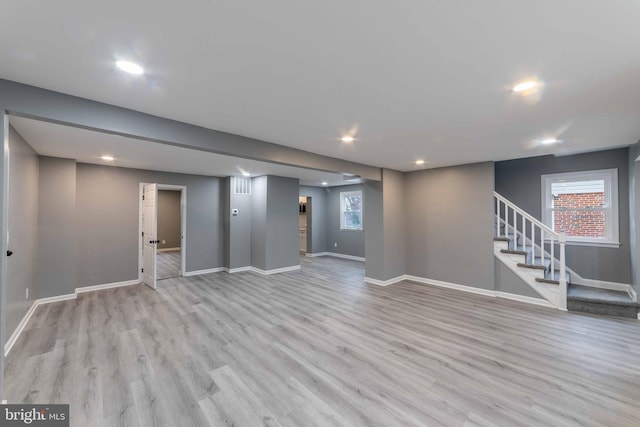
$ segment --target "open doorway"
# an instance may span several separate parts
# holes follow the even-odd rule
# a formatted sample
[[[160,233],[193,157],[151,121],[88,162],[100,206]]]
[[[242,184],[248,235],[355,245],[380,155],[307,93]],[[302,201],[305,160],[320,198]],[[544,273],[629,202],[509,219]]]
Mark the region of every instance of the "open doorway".
[[[186,186],[140,183],[140,242],[139,246],[140,280],[149,286],[155,289],[158,280],[182,276],[185,270],[186,258]]]
[[[299,253],[302,255],[312,251],[311,241],[312,231],[312,222],[311,218],[312,214],[312,198],[308,196],[299,196]]]
[[[158,242],[157,267],[157,280],[178,277],[181,275],[181,253],[182,245],[181,212],[181,191],[177,190],[171,190],[159,189],[157,202],[158,206],[157,221],[157,238]]]

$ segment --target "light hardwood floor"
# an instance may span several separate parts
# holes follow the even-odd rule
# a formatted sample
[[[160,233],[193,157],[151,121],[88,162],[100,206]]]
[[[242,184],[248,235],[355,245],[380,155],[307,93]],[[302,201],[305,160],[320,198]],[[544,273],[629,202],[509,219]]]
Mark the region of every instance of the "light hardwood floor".
[[[640,415],[640,325],[639,321],[582,315],[407,282],[384,288],[363,284],[363,263],[330,258],[302,259],[302,270],[269,276],[248,272],[235,274],[219,273],[161,281],[157,292],[141,285],[81,294],[79,299],[40,306],[6,361],[6,395],[10,402],[70,403],[72,426],[137,425],[198,426],[424,425],[467,426],[637,426]]]
[[[156,274],[158,280],[169,278],[180,277],[181,255],[180,249],[175,251],[157,252],[157,265]]]

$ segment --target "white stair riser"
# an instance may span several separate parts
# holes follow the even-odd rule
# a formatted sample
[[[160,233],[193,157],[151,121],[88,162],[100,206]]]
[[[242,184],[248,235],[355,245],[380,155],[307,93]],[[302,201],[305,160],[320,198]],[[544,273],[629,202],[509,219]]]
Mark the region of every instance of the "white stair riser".
[[[540,295],[555,306],[557,305],[557,298],[558,286],[554,285],[537,282],[535,279],[544,277],[544,272],[543,270],[520,267],[516,264],[525,262],[525,257],[521,255],[507,254],[501,252],[502,246],[498,245],[499,242],[495,242],[494,249],[495,256],[499,259],[533,289]]]

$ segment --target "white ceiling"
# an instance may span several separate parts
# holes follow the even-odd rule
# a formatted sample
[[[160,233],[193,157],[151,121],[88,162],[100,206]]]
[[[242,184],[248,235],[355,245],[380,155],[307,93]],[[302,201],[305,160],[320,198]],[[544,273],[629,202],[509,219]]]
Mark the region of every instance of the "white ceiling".
[[[18,132],[39,155],[74,159],[83,163],[151,170],[212,176],[241,176],[244,171],[252,176],[271,175],[298,178],[302,185],[321,186],[323,181],[330,186],[344,185],[362,182],[359,180],[344,181],[343,175],[227,156],[136,139],[19,117],[11,116],[10,122]],[[115,161],[105,161],[100,158],[104,155],[114,156]]]
[[[633,0],[483,0],[406,0],[393,2],[356,0],[294,1],[249,1],[189,0],[178,2],[114,0],[106,2],[21,0],[4,2],[0,19],[0,77],[126,107],[156,115],[375,166],[413,170],[412,160],[426,158],[430,167],[471,162],[584,151],[631,144],[640,139],[640,2]],[[538,98],[521,98],[509,90],[515,83],[533,77],[545,81],[544,89]],[[139,61],[148,71],[144,78],[124,75],[112,66],[116,58]],[[341,144],[337,138],[355,128],[357,141],[348,147]],[[542,146],[537,141],[551,135],[565,141],[557,146]]]

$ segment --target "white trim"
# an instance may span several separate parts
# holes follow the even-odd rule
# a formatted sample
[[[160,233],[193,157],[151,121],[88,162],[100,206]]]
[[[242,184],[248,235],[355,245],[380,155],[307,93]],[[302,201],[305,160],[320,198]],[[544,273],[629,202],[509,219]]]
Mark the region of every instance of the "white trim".
[[[4,356],[6,357],[26,326],[36,309],[38,305],[37,300],[32,303],[29,309],[16,328],[10,337],[7,341],[4,347]]]
[[[10,149],[9,140],[9,116],[7,112],[3,110],[1,112],[3,123],[3,133],[2,137],[3,151],[2,161],[3,167],[2,190],[2,198],[3,204],[1,229],[2,227],[2,236],[0,260],[0,317],[0,322],[4,322],[5,318],[5,286],[7,282],[7,258],[5,255],[8,249],[9,239],[8,229],[9,211],[9,164]],[[4,340],[6,331],[4,327],[0,326],[0,340]],[[4,370],[4,359],[0,357],[0,369]],[[4,394],[1,389],[0,394]]]
[[[299,265],[295,265],[291,266],[268,270],[264,270],[254,267],[250,267],[251,271],[261,274],[265,275],[269,275],[274,274],[286,272],[297,270],[298,270],[302,267]]]
[[[181,250],[181,247],[174,247],[170,248],[167,248],[157,249],[158,252],[164,252],[177,251]]]
[[[329,252],[325,252],[311,253],[308,252],[304,255],[307,257],[316,257],[325,256],[329,256]]]
[[[409,275],[405,275],[404,279],[420,283],[426,284],[452,289],[458,290],[466,292],[495,297],[495,291],[463,285],[454,283],[431,279],[415,276]]]
[[[139,279],[117,282],[81,287],[75,289],[76,294],[95,291],[100,290],[113,288],[127,286],[135,285],[140,283]]]
[[[405,275],[401,275],[384,281],[367,277],[364,278],[364,281],[367,283],[379,286],[388,286],[402,281],[405,280]]]
[[[344,254],[331,252],[320,252],[316,253],[306,253],[305,256],[310,257],[318,257],[327,256],[340,258],[352,260],[365,262],[367,258],[363,257],[362,257]]]
[[[156,184],[158,190],[172,190],[181,192],[181,198],[180,202],[181,208],[181,248],[180,246],[181,253],[180,276],[186,276],[185,269],[186,269],[187,225],[186,219],[187,215],[187,186],[164,184]],[[143,226],[143,211],[142,213],[143,206],[142,197],[144,193],[144,186],[152,183],[140,182],[139,185],[139,193],[138,200],[139,204],[138,209],[139,220],[138,239],[138,248],[139,252],[138,261],[138,279],[141,283],[143,280],[143,275],[142,271],[143,265],[143,240],[142,236]],[[162,251],[164,250],[158,249],[156,251]],[[165,248],[167,250],[174,248]]]
[[[218,268],[214,268],[199,270],[186,272],[182,275],[185,277],[200,275],[214,273],[225,271],[225,267],[216,267]]]
[[[39,305],[57,302],[75,299],[77,298],[77,294],[73,293],[74,294],[66,294],[62,295],[43,298],[41,298],[34,301]]]
[[[379,286],[388,286],[406,280],[424,284],[456,290],[475,294],[512,300],[540,306],[555,308],[555,306],[545,299],[525,296],[504,292],[472,287],[454,283],[425,278],[417,276],[407,275],[401,275],[385,281],[366,277],[364,278],[364,282]]]
[[[556,308],[553,304],[546,300],[545,299],[526,296],[510,293],[499,291],[495,291],[495,297],[501,298],[523,302],[535,305],[543,306],[547,307]]]
[[[330,252],[326,252],[325,255],[328,256],[346,259],[352,260],[365,262],[366,259],[363,257],[349,255],[345,254]]]
[[[625,284],[621,283],[604,281],[592,279],[580,278],[576,278],[576,280],[572,280],[572,284],[602,289],[606,289],[610,290],[627,292],[631,294],[635,292],[630,284]]]
[[[231,269],[224,267],[224,271],[231,274],[240,272],[249,271],[253,268],[250,266],[242,266],[244,267],[231,268]]]
[[[605,218],[605,235],[607,239],[604,241],[597,239],[574,237],[567,236],[566,243],[571,244],[590,246],[611,247],[615,248],[620,247],[619,240],[619,229],[618,168],[610,168],[612,169],[589,170],[574,172],[569,172],[541,175],[541,218],[543,223],[553,230],[552,218],[553,212],[551,206],[551,189],[553,182],[558,180],[575,181],[582,180],[586,181],[600,179],[604,180],[604,187],[605,203],[603,208],[591,209],[593,211],[600,211],[604,212]]]
[[[4,356],[7,356],[28,323],[38,306],[49,303],[67,300],[76,299],[77,295],[75,294],[70,294],[38,299],[34,300],[31,306],[14,331],[4,346]]]
[[[354,190],[352,191],[340,192],[340,231],[363,231],[364,213],[364,192],[361,190]],[[344,199],[349,196],[359,196],[361,200],[360,213],[360,226],[357,228],[350,228],[344,227],[344,222],[345,206]]]
[[[619,242],[602,241],[592,240],[570,240],[567,237],[566,245],[579,246],[601,247],[610,248],[617,248],[621,247],[621,243]],[[545,241],[549,241],[546,238]]]

